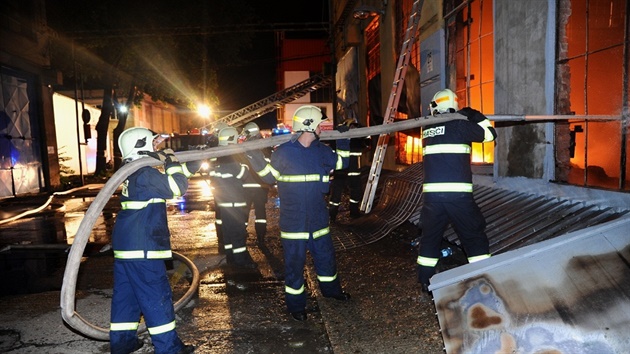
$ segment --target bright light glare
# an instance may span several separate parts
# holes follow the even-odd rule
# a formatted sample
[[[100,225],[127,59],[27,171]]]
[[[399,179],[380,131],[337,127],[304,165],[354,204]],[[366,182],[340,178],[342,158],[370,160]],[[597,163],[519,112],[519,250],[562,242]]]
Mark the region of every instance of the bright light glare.
[[[119,108],[119,112],[122,113],[126,113],[128,110],[126,105],[120,105]]]
[[[199,104],[197,108],[197,110],[200,116],[204,118],[209,118],[211,113],[211,108],[207,105],[203,104]]]
[[[213,196],[212,187],[207,183],[200,183],[201,191],[201,196],[205,198],[209,198],[209,197]]]

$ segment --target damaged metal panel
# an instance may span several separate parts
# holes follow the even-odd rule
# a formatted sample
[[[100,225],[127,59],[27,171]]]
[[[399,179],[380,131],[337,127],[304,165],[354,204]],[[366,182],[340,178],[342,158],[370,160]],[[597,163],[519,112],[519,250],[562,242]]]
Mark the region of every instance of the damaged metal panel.
[[[490,243],[490,250],[492,254],[497,254],[549,239],[618,218],[629,212],[627,211],[618,211],[568,200],[518,192],[484,186],[475,186],[474,196],[486,219],[487,226],[486,230]],[[460,247],[460,242],[454,230],[450,226],[444,236],[449,242]]]
[[[565,353],[569,354],[590,353],[624,353],[630,350],[629,328],[630,322],[630,215],[615,220],[497,255],[483,261],[469,264],[436,274],[431,280],[432,291],[447,353]],[[559,203],[553,207],[563,215],[571,217],[590,212],[571,204]],[[560,228],[567,220],[550,216],[550,223]]]
[[[347,224],[337,224],[331,234],[336,249],[341,250],[362,246],[380,240],[411,217],[421,205],[423,174],[422,164],[418,163],[410,166],[402,172],[393,174],[387,177],[381,190],[376,191],[378,199],[375,199],[372,212]]]
[[[490,250],[492,254],[498,254],[585,228],[618,218],[630,212],[630,210],[621,211],[553,197],[479,185],[474,185],[474,197],[486,219],[486,232],[490,241]],[[354,248],[378,241],[406,221],[420,227],[423,176],[422,163],[416,163],[401,172],[389,174],[381,190],[377,190],[377,195],[372,212],[365,216],[351,221],[347,224],[338,224],[332,230],[332,235],[335,246],[338,250]],[[460,242],[450,225],[443,237],[454,246],[461,247]]]

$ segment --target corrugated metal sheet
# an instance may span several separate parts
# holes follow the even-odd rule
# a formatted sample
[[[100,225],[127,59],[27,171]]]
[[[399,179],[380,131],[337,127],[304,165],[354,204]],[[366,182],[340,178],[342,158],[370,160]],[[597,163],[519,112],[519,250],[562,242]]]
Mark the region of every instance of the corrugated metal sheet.
[[[490,243],[491,254],[497,254],[522,247],[605,222],[616,219],[630,211],[617,211],[610,208],[601,208],[595,205],[587,205],[581,202],[574,202],[564,199],[529,194],[483,186],[475,186],[474,196],[486,219],[487,225],[486,230]],[[460,244],[453,229],[449,228],[445,234],[445,238],[456,245]]]
[[[421,164],[414,164],[403,171],[386,176],[381,176],[382,185],[377,188],[374,206],[371,213],[351,221],[347,224],[337,224],[331,231],[335,248],[339,250],[348,249],[361,246],[378,241],[410,218],[418,209],[421,205],[423,172]]]
[[[621,211],[553,197],[537,195],[484,186],[474,185],[474,196],[486,219],[487,225],[486,231],[490,242],[491,253],[497,254],[538,242],[618,218],[630,212],[630,210]],[[335,228],[332,233],[336,249],[348,249],[378,241],[406,221],[419,225],[422,202],[422,188],[423,176],[422,163],[417,163],[398,173],[392,173],[384,179],[382,190],[377,191],[378,198],[374,203],[375,207],[370,214]],[[460,247],[460,242],[450,226],[443,237],[454,245]]]

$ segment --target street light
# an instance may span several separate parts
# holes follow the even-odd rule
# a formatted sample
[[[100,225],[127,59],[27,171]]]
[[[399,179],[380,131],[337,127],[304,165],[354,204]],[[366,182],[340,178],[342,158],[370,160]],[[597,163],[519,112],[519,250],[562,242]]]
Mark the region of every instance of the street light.
[[[199,104],[197,107],[197,111],[199,115],[205,119],[208,119],[210,116],[212,112],[211,108],[208,105],[204,104]]]

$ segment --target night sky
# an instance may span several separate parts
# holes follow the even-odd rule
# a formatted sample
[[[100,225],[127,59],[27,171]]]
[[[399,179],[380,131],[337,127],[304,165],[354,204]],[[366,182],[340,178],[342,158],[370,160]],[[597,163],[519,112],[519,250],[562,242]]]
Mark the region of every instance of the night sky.
[[[255,35],[253,46],[250,52],[245,55],[247,65],[219,68],[219,95],[222,110],[237,110],[275,93],[276,89],[276,62],[275,34],[271,32],[260,32]],[[292,1],[282,1],[251,1],[258,15],[267,23],[277,23],[328,22],[328,0]],[[300,35],[296,33],[289,33],[290,36]],[[304,35],[312,35],[312,33],[304,33]]]
[[[217,94],[220,104],[216,109],[220,110],[219,117],[256,102],[276,92],[276,80],[277,54],[275,46],[275,33],[271,31],[259,31],[254,34],[251,48],[242,51],[238,58],[213,57],[214,61],[220,65],[217,70],[219,88]],[[172,18],[184,21],[181,26],[185,27],[195,23],[193,19],[189,24],[176,13],[178,7],[171,0],[138,0],[129,4],[122,0],[113,0],[98,8],[86,6],[83,0],[51,0],[46,2],[49,25],[55,28],[60,27],[75,34],[81,31],[119,26],[123,28],[131,27],[125,18],[120,15],[121,21],[107,21],[108,17],[114,17],[121,12],[128,15],[132,24],[136,13],[148,14],[147,5],[160,9],[174,6]],[[243,18],[243,30],[257,24],[274,24],[283,28],[292,27],[288,24],[323,22],[322,30],[328,31],[328,0],[310,0],[306,1],[284,0],[263,1],[257,0],[243,0],[250,6],[256,16],[255,23],[247,22],[254,20],[247,14],[237,18]],[[165,25],[149,17],[140,21],[147,29],[174,26],[173,24]],[[233,1],[231,0],[207,0],[207,10],[212,12],[214,5],[216,12],[223,8],[221,1]],[[297,38],[300,34],[294,31],[287,31],[286,35],[291,38]],[[316,32],[303,32],[303,36],[311,36]],[[105,30],[104,34],[111,35],[116,33]],[[107,14],[107,9],[111,9],[111,13]],[[73,21],[74,17],[82,21]],[[152,25],[152,21],[158,22]]]

